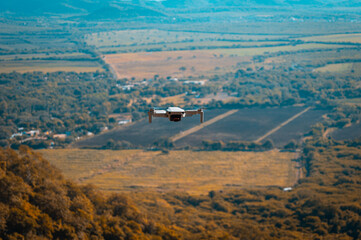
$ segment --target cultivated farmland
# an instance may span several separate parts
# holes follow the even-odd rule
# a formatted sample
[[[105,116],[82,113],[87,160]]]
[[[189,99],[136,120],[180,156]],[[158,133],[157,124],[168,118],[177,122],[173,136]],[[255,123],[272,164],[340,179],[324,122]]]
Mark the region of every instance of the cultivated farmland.
[[[202,140],[227,141],[254,141],[296,114],[305,109],[301,107],[288,107],[286,108],[250,108],[241,109],[235,113],[197,131],[175,142],[175,147],[183,147],[187,146],[198,147],[202,146]],[[199,119],[196,115],[190,118],[184,118],[181,122],[175,123],[163,118],[155,118],[152,124],[149,124],[147,119],[141,120],[129,126],[114,130],[77,142],[74,147],[100,147],[105,145],[109,140],[120,141],[127,141],[136,146],[151,147],[155,142],[172,137],[186,130],[199,125]],[[311,109],[266,138],[273,140],[276,146],[282,147],[293,139],[300,140],[304,134],[308,132],[312,125],[322,120],[322,117],[327,111]],[[218,109],[216,110],[209,110],[204,113],[207,121],[228,111],[227,109]]]
[[[100,147],[106,144],[109,140],[120,141],[127,141],[136,146],[148,147],[153,145],[153,143],[162,139],[168,138],[179,133],[180,132],[186,130],[199,124],[200,121],[199,116],[194,116],[186,118],[179,122],[171,122],[165,118],[154,118],[152,124],[148,124],[148,119],[143,119],[129,126],[110,131],[75,143],[75,147]],[[214,117],[227,111],[226,109],[216,110],[206,111],[205,116],[205,121],[206,121]]]
[[[176,142],[176,146],[184,146],[188,145],[195,146],[201,146],[203,140],[211,140],[216,141],[220,140],[225,141],[254,141],[296,114],[302,111],[305,108],[293,107],[287,108],[269,108],[263,109],[259,108],[241,109],[236,113],[209,126]],[[326,112],[321,110],[310,110],[281,128],[263,140],[271,139],[277,147],[282,147],[283,146],[293,139],[300,140],[310,129],[312,125],[322,120],[322,116]]]
[[[54,165],[60,169],[67,177],[87,183],[91,183],[106,191],[168,191],[177,190],[186,191],[193,194],[204,194],[212,190],[268,186],[275,185],[284,187],[293,185],[296,180],[296,162],[291,160],[296,158],[296,153],[284,153],[273,151],[257,153],[251,152],[218,152],[171,151],[167,154],[158,151],[126,150],[119,151],[103,150],[92,150],[65,149],[61,150],[43,150],[39,151]]]

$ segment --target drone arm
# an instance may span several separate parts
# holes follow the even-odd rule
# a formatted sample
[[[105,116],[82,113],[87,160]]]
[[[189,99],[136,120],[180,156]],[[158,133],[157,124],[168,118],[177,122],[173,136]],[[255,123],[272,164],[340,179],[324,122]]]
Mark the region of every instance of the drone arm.
[[[196,110],[187,110],[185,111],[186,113],[187,118],[188,116],[192,116],[198,114],[200,114],[200,120],[202,124],[204,120],[204,113],[203,109],[200,109]]]
[[[163,117],[167,118],[168,116],[166,112],[167,111],[161,110],[154,110],[153,108],[148,111],[149,123],[152,123],[152,117]]]
[[[151,109],[152,110],[148,111],[149,123],[152,123],[152,118],[154,111],[155,110]],[[153,112],[151,111],[153,110]]]

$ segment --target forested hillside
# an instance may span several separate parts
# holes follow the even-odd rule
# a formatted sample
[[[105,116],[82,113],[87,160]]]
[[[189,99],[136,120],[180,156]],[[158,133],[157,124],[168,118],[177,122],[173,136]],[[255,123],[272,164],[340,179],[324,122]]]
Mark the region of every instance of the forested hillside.
[[[278,187],[254,189],[244,189],[220,192],[211,191],[208,195],[195,196],[180,192],[168,193],[134,193],[128,196],[116,194],[105,195],[90,186],[82,186],[67,180],[43,158],[26,147],[21,147],[18,153],[12,150],[1,150],[0,155],[1,166],[0,173],[0,239],[16,239],[25,237],[29,239],[237,239],[359,239],[361,235],[361,197],[359,193],[361,184],[361,141],[351,141],[346,143],[325,141],[314,141],[305,146],[303,160],[307,177],[303,179],[290,191],[285,191]]]
[[[130,199],[120,194],[112,194],[107,196],[97,191],[91,186],[80,186],[63,178],[62,174],[41,157],[26,147],[21,147],[18,153],[11,150],[0,150],[0,160],[3,165],[0,171],[0,239],[17,239],[21,238],[32,239],[150,239],[154,236],[162,236],[166,239],[176,239],[174,231],[146,218],[145,214],[141,213]]]

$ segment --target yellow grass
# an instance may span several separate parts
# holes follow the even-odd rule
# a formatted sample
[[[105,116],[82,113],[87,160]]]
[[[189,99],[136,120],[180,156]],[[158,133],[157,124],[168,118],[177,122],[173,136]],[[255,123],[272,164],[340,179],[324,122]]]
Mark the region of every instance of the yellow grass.
[[[344,72],[348,71],[348,72],[352,70],[353,63],[341,63],[337,64],[329,64],[323,67],[317,68],[316,67],[315,71],[322,72]]]
[[[361,43],[361,34],[333,34],[335,35],[330,35],[316,36],[310,37],[300,38],[300,40],[307,41],[311,41],[330,42],[344,42]]]
[[[84,183],[92,183],[104,190],[111,191],[145,191],[150,190],[163,191],[180,190],[195,194],[202,194],[212,190],[231,188],[277,185],[282,186],[289,186],[295,183],[295,162],[291,160],[295,157],[295,153],[282,153],[277,151],[261,152],[222,152],[218,151],[210,152],[176,151],[171,151],[166,155],[158,151],[148,152],[141,150],[124,150],[120,151],[102,150],[91,150],[65,149],[63,150],[43,150],[39,151],[53,164],[62,170],[66,176],[76,180],[80,180]]]

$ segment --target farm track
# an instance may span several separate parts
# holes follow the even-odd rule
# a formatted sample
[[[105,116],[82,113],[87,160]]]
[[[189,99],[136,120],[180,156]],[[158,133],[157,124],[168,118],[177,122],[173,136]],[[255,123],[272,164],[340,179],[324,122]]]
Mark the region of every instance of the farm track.
[[[196,126],[192,128],[182,132],[170,138],[170,141],[174,142],[183,138],[200,130],[203,128],[208,126],[231,115],[237,112],[239,110],[231,110],[214,118],[200,125]]]
[[[264,135],[259,138],[255,141],[256,143],[260,142],[272,134],[276,132],[284,126],[286,125],[297,118],[311,109],[311,107],[309,107],[299,113],[290,118],[276,127],[272,129],[272,130],[268,132]]]

